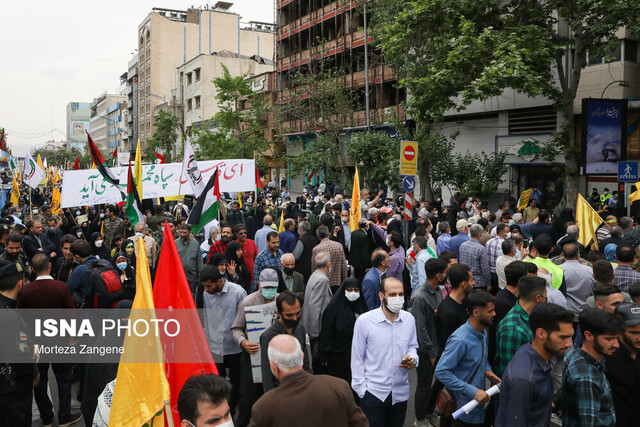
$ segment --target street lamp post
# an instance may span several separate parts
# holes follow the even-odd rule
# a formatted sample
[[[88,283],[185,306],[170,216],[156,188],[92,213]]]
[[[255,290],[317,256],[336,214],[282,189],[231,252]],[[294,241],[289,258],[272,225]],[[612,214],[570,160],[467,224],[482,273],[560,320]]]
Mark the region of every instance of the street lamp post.
[[[619,86],[622,87],[627,87],[629,86],[629,82],[625,80],[617,80],[610,82],[603,90],[601,94],[601,99],[603,98],[606,90],[611,86],[616,83],[619,83]]]

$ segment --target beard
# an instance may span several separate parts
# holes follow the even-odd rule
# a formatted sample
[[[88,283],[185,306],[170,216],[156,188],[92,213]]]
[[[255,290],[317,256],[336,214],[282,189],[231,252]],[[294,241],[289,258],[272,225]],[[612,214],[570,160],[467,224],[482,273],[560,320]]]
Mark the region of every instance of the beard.
[[[486,327],[487,328],[491,327],[493,323],[493,317],[488,317],[486,318],[480,318],[479,320],[480,324]]]

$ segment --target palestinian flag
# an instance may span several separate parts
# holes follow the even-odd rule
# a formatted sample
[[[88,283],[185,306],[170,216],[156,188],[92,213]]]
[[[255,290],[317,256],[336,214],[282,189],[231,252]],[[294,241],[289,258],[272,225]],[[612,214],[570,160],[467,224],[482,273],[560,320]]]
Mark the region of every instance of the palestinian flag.
[[[202,193],[193,207],[187,220],[187,224],[191,225],[193,234],[196,234],[207,224],[218,217],[218,213],[220,208],[220,202],[221,198],[220,194],[218,178],[218,168],[217,168],[207,183]]]
[[[257,192],[262,192],[263,190],[263,186],[260,177],[257,167],[255,168],[256,182],[256,186]]]
[[[85,131],[87,134],[88,140],[88,144],[91,157],[92,161],[103,177],[106,181],[114,185],[119,189],[120,180],[116,178],[114,173],[110,169],[107,163],[102,156],[94,142],[86,129]]]
[[[159,147],[156,147],[154,155],[154,157],[159,161],[156,163],[163,164],[166,162],[165,154],[164,156],[165,151]]]
[[[117,166],[117,162],[118,156],[117,150],[118,148],[116,147],[112,155],[111,162],[110,166],[113,167]]]
[[[126,205],[125,212],[127,217],[130,221],[133,227],[137,222],[144,222],[144,216],[142,212],[141,203],[137,190],[136,185],[132,172],[131,161],[129,161],[128,175],[127,190]]]

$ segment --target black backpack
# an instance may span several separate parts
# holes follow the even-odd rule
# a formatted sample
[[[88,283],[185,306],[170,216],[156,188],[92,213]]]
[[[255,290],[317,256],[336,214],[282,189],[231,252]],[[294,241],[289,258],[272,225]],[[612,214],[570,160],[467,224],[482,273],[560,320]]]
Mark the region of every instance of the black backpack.
[[[99,259],[90,264],[87,278],[90,282],[93,293],[92,301],[88,302],[95,308],[113,308],[117,303],[125,298],[125,289],[123,288],[118,274],[113,267],[107,260]]]

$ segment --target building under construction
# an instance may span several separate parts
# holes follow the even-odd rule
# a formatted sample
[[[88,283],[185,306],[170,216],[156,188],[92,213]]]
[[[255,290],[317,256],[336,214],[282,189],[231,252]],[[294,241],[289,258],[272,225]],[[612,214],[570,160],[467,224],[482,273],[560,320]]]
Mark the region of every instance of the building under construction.
[[[365,47],[366,22],[364,15],[355,2],[340,0],[276,0],[276,24],[277,82],[280,103],[290,101],[289,94],[294,84],[296,73],[309,73],[316,62],[329,59],[332,66],[339,68],[345,75],[345,87],[354,94],[353,115],[346,123],[345,135],[352,131],[367,128],[366,112],[368,103],[370,113],[370,127],[384,127],[386,118],[395,114],[402,120],[403,112],[398,105],[407,98],[405,90],[397,88],[397,78],[389,66],[385,65],[381,52],[369,46]],[[308,131],[308,124],[303,121],[281,117],[281,133],[287,137],[287,142],[300,141]],[[287,151],[290,156],[303,147],[288,147]],[[368,67],[368,76],[369,100],[366,96],[366,71]],[[297,92],[297,99],[304,99],[304,95]],[[365,61],[365,50],[367,50],[368,61]],[[372,42],[372,37],[368,36],[368,42]]]

